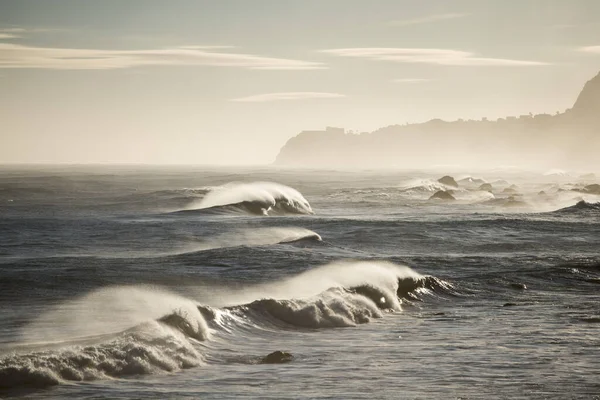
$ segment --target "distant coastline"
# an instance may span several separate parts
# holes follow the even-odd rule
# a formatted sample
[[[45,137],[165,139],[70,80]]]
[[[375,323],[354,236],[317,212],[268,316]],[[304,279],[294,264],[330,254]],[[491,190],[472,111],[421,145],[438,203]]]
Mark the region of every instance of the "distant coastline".
[[[485,119],[479,120],[459,120],[450,122],[434,119],[425,123],[387,126],[371,133],[348,133],[342,128],[329,127],[322,131],[304,131],[289,140],[281,149],[275,161],[275,165],[312,168],[321,167],[424,167],[443,164],[460,165],[471,165],[560,166],[600,166],[600,73],[585,84],[573,107],[562,113],[512,116],[492,121]]]

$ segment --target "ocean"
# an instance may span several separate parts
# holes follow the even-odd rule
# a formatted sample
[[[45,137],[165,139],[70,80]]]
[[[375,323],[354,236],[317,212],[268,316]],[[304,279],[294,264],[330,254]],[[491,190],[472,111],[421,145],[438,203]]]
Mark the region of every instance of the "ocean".
[[[529,172],[507,168],[472,174],[449,171],[330,171],[257,168],[94,166],[5,166],[0,169],[0,397],[118,399],[140,398],[377,399],[600,399],[600,195],[594,191],[600,180],[596,175],[561,171]],[[264,358],[275,350],[287,353],[281,363]],[[451,196],[448,200],[429,198],[440,191]],[[457,186],[450,180],[438,181],[444,175],[452,175]]]

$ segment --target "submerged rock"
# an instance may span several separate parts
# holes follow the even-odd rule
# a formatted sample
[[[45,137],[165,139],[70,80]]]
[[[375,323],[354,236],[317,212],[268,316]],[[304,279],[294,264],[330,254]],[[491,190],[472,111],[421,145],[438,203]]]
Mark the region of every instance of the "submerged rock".
[[[450,186],[458,188],[459,185],[458,184],[454,178],[450,176],[444,176],[437,181],[447,186]]]
[[[438,199],[443,200],[452,201],[450,200],[455,200],[455,198],[449,191],[445,191],[441,190],[433,194],[429,199],[430,200]]]
[[[512,283],[511,282],[510,287],[517,290],[523,290],[527,289],[527,286],[525,284],[521,283]]]
[[[262,364],[277,364],[291,362],[294,358],[292,354],[287,352],[277,351],[275,351],[262,358],[259,363]]]

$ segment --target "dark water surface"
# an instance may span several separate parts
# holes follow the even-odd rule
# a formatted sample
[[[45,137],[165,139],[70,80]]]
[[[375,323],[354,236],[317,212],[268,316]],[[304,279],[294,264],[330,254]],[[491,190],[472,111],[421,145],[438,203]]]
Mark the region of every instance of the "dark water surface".
[[[599,196],[585,190],[597,178],[501,171],[483,174],[493,191],[478,190],[482,182],[456,175],[460,188],[447,187],[436,181],[442,175],[419,172],[358,172],[165,168],[89,167],[42,168],[4,167],[0,171],[0,397],[55,398],[265,398],[282,399],[419,398],[598,398],[600,385],[600,217]],[[295,359],[288,364],[261,364],[260,359],[276,349],[291,352]],[[456,201],[428,200],[435,191],[451,189]]]

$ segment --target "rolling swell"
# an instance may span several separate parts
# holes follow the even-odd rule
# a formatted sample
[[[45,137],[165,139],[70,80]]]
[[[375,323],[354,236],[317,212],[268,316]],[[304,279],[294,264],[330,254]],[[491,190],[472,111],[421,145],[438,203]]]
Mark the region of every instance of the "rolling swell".
[[[559,214],[577,214],[600,213],[600,202],[592,203],[586,202],[585,200],[581,200],[573,206],[565,207],[555,211],[552,213]]]
[[[194,202],[184,210],[179,211],[179,213],[214,214],[233,214],[238,213],[256,215],[314,214],[310,204],[297,190],[287,186],[271,182],[253,182],[251,183],[232,183],[213,189],[199,202]]]
[[[277,204],[276,202],[256,201],[244,201],[234,204],[220,205],[197,209],[179,211],[176,213],[181,213],[205,215],[217,215],[240,214],[263,215],[268,215],[267,211]]]
[[[269,228],[242,229],[213,236],[201,242],[189,245],[171,254],[173,256],[183,256],[192,255],[212,250],[225,249],[244,246],[249,247],[297,243],[297,242],[322,241],[321,236],[315,232],[304,228],[290,227],[273,227]]]

